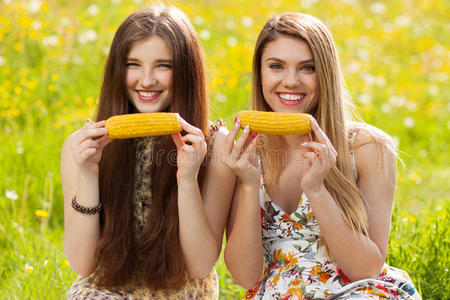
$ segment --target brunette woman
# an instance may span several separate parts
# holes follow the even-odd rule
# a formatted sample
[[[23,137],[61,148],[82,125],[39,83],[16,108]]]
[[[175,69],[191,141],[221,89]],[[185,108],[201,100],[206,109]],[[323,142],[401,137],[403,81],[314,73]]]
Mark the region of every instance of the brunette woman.
[[[213,267],[219,257],[222,239],[235,179],[233,172],[222,163],[218,154],[228,132],[220,122],[209,123],[203,58],[197,37],[187,17],[178,9],[156,6],[137,11],[129,16],[120,26],[115,34],[107,61],[95,122],[89,122],[65,141],[62,149],[61,174],[65,206],[64,250],[72,269],[80,276],[69,290],[67,299],[218,299],[218,280]],[[184,134],[121,140],[111,140],[104,125],[107,118],[114,115],[146,112],[178,112]]]
[[[227,243],[225,251],[225,261],[233,277],[238,284],[248,289],[244,299],[421,299],[406,272],[385,264],[396,181],[396,157],[393,144],[388,135],[372,126],[351,122],[345,118],[343,81],[335,44],[329,31],[321,21],[311,16],[298,13],[287,13],[269,18],[258,38],[253,59],[253,109],[265,111],[307,113],[313,116],[311,123],[313,135],[259,136],[254,141],[247,127],[234,146],[233,142],[239,129],[239,120],[230,133],[223,151],[223,161],[232,168],[239,178],[227,228]]]

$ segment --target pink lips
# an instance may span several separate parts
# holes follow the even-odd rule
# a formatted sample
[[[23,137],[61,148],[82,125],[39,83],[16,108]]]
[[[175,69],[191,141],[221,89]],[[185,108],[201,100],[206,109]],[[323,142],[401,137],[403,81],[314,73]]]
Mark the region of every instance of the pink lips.
[[[136,92],[140,100],[144,101],[149,102],[156,100],[162,92],[161,91],[147,90],[136,90]],[[141,93],[143,92],[147,93],[151,93],[153,95],[149,96],[145,96]]]

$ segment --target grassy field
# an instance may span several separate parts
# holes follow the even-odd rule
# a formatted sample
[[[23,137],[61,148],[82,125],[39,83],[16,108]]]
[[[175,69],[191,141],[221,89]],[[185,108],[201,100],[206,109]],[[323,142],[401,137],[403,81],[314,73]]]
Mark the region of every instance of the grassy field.
[[[450,254],[449,155],[450,109],[448,77],[449,73],[449,2],[445,0],[362,1],[348,0],[256,1],[172,1],[187,13],[199,34],[207,60],[211,105],[211,120],[221,117],[230,125],[237,111],[249,107],[252,50],[258,33],[267,17],[277,12],[294,11],[306,12],[321,18],[334,34],[349,91],[362,118],[392,135],[399,147],[404,165],[399,164],[397,193],[387,263],[408,271],[424,299],[447,299],[450,294]],[[76,276],[70,269],[62,251],[63,217],[63,203],[59,172],[60,148],[65,138],[92,116],[98,96],[105,58],[115,30],[123,19],[134,10],[153,3],[140,0],[76,1],[46,0],[0,0],[0,265],[0,295],[7,299],[62,299]],[[221,299],[238,299],[244,292],[232,280],[221,258],[216,267],[220,279]]]

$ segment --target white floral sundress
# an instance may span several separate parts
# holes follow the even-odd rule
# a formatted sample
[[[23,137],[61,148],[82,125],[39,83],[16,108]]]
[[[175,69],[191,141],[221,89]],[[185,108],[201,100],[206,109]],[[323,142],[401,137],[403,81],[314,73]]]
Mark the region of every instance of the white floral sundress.
[[[382,269],[377,279],[365,279],[353,282],[348,279],[325,254],[323,247],[318,246],[320,228],[313,214],[307,197],[304,193],[300,199],[298,209],[290,215],[283,211],[276,203],[272,202],[264,186],[263,178],[261,178],[260,195],[262,235],[265,266],[263,279],[252,289],[247,291],[242,299],[393,299],[407,299],[416,300],[421,298],[406,271],[385,264]]]

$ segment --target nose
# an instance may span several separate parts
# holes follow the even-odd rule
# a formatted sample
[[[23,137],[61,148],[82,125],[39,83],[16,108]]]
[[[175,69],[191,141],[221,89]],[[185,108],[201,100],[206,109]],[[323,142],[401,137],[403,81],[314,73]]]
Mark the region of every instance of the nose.
[[[140,85],[141,83],[142,87],[149,87],[155,84],[156,82],[155,78],[154,73],[151,69],[143,69],[140,80]]]
[[[297,88],[300,84],[300,77],[296,70],[288,70],[288,72],[286,72],[284,77],[283,79],[283,83],[286,88]]]

